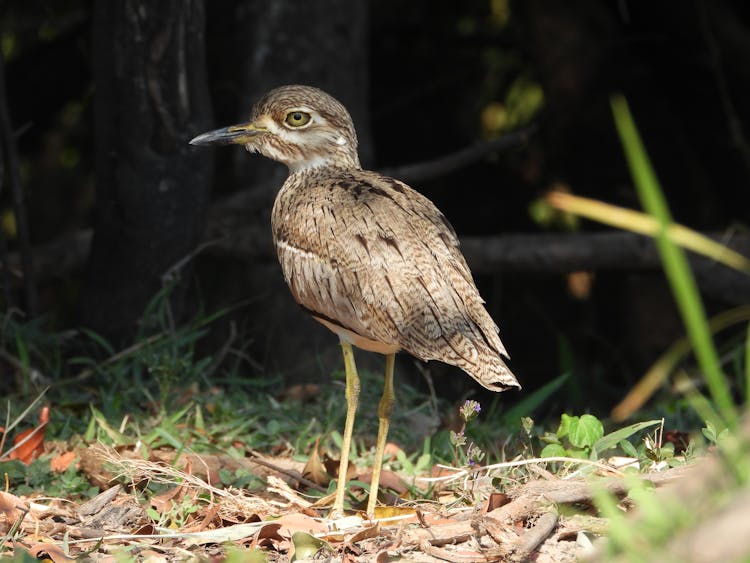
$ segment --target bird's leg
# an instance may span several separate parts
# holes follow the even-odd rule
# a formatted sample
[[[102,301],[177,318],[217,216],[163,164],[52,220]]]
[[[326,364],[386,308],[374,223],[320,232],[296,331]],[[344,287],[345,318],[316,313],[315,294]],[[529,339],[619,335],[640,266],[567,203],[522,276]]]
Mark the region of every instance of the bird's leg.
[[[378,408],[379,426],[373,470],[367,509],[367,516],[372,517],[374,513],[377,497],[382,464],[389,426],[391,416],[395,401],[395,396],[393,383],[394,373],[395,354],[386,354],[386,365],[384,389]]]
[[[358,404],[360,389],[360,381],[358,376],[351,344],[341,340],[341,344],[344,358],[346,381],[345,395],[347,403],[347,410],[340,461],[336,494],[331,516],[336,517],[343,515],[343,507],[350,450],[355,416]]]

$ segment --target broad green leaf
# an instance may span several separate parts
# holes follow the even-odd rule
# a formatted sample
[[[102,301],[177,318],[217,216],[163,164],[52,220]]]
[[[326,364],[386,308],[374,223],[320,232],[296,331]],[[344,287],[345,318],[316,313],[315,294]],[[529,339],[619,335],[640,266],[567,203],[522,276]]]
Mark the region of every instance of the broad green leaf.
[[[313,560],[319,552],[324,551],[332,552],[333,550],[330,544],[305,532],[297,531],[292,536],[292,541],[294,552],[289,561]]]
[[[540,454],[540,457],[567,457],[568,453],[562,445],[558,444],[549,444],[544,447]]]
[[[267,559],[266,555],[260,548],[242,549],[232,546],[227,550],[227,556],[223,559],[224,563],[266,563]]]
[[[557,437],[562,438],[569,435],[572,427],[578,424],[578,416],[571,416],[564,413],[561,416],[561,420],[557,432]]]
[[[576,421],[577,423],[571,424],[569,431],[569,439],[571,444],[578,448],[592,448],[596,442],[602,438],[604,434],[603,426],[599,419],[592,415],[588,414],[584,414]]]

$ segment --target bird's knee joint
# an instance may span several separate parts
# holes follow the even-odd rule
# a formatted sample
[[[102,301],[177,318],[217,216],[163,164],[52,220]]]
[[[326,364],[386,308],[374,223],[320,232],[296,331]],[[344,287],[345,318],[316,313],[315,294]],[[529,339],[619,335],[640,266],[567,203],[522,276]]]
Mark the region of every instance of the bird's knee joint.
[[[393,397],[384,395],[381,399],[378,408],[378,412],[379,418],[384,419],[390,419],[394,409],[394,405],[395,401]]]

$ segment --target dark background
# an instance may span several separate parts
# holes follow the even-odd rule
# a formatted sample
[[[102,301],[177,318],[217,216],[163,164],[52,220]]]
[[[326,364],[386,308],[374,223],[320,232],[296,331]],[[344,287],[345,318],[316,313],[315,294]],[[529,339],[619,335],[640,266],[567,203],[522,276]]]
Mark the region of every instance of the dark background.
[[[289,382],[319,380],[341,365],[336,339],[303,314],[289,297],[270,245],[269,210],[285,169],[238,149],[198,150],[186,144],[197,133],[243,120],[262,93],[283,83],[309,83],[327,90],[347,105],[356,121],[366,167],[389,170],[437,158],[533,124],[531,140],[501,151],[488,151],[465,166],[409,182],[441,207],[460,235],[481,246],[488,237],[600,231],[601,226],[537,214],[539,197],[555,188],[639,209],[612,122],[608,96],[621,91],[627,98],[676,220],[698,230],[733,237],[746,232],[750,197],[750,9],[745,2],[711,1],[640,2],[581,0],[354,2],[349,0],[291,1],[106,0],[4,2],[0,8],[7,102],[18,153],[36,275],[32,281],[37,299],[29,301],[17,268],[12,267],[6,304],[23,308],[31,316],[43,315],[56,330],[87,326],[121,347],[132,342],[148,300],[166,283],[165,271],[179,274],[171,300],[176,321],[203,311],[248,301],[215,327],[205,348],[222,344],[232,321],[249,344],[248,378],[282,373]],[[549,239],[524,238],[526,256],[540,255],[532,267],[512,263],[474,267],[477,283],[511,353],[513,369],[528,390],[570,369],[574,374],[560,400],[565,406],[610,407],[683,330],[659,267],[625,259],[615,269],[581,265],[592,285],[580,294],[571,291],[570,269],[562,258],[544,250]],[[715,285],[703,287],[710,314],[747,301],[748,288],[722,284],[718,274]],[[5,139],[5,180],[0,198],[3,231],[13,260],[19,252],[19,236],[12,224],[8,143]],[[456,369],[430,364],[441,394],[465,393],[475,387]],[[400,373],[415,372],[411,357],[400,357]],[[383,361],[362,353],[362,364]]]

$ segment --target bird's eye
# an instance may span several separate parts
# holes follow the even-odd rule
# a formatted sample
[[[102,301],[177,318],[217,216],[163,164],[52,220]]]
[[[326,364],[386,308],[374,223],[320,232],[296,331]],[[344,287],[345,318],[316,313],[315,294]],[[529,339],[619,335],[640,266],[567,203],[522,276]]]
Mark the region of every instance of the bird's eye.
[[[306,125],[310,122],[311,118],[311,114],[301,111],[291,111],[286,115],[285,122],[288,125],[292,127],[301,127]]]

